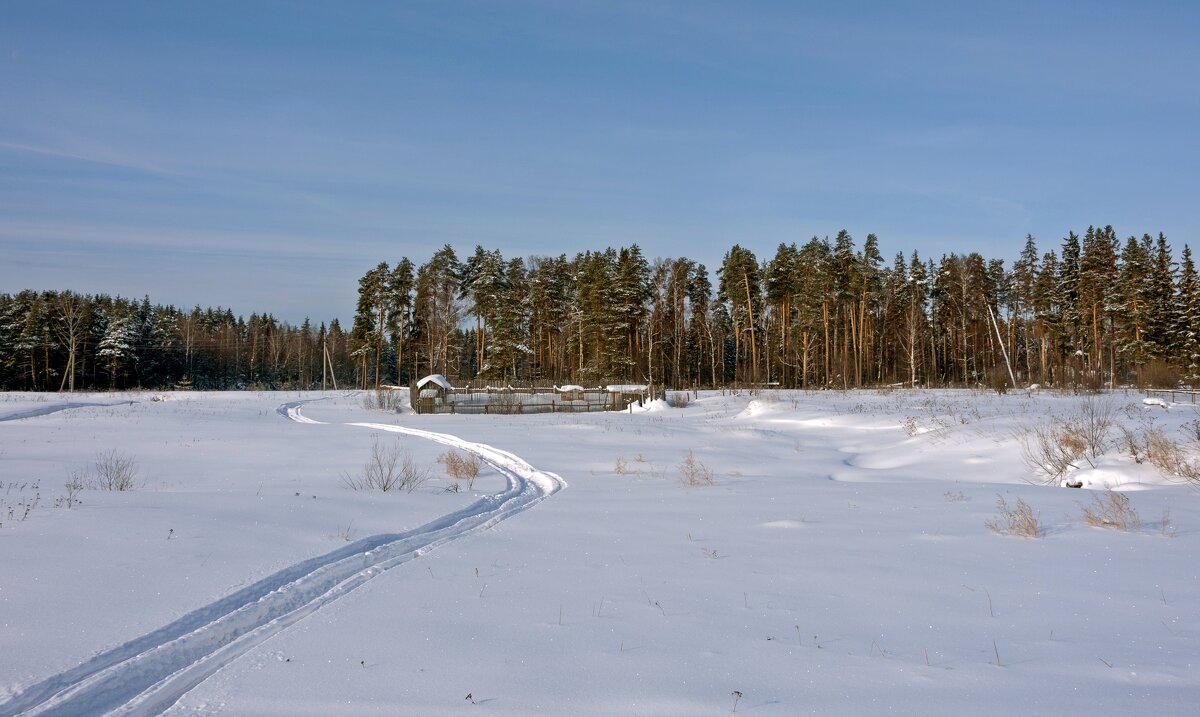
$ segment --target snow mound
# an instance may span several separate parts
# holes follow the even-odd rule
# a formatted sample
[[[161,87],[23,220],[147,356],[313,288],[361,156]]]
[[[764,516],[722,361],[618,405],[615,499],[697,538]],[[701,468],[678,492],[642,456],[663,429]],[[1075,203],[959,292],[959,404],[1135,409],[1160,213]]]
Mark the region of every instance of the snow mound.
[[[642,408],[633,407],[635,411],[645,413],[669,410],[672,407],[663,399],[656,399],[651,401],[647,401]]]

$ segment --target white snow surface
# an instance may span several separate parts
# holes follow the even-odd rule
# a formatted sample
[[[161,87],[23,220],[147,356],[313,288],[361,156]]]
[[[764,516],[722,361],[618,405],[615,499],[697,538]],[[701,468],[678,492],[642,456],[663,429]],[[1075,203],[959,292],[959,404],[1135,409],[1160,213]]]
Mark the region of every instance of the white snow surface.
[[[1103,456],[1080,461],[1067,477],[1086,489],[1062,488],[1022,460],[1024,436],[1050,421],[1079,421],[1088,399],[1051,392],[1004,395],[965,391],[771,392],[760,395],[701,394],[684,409],[523,416],[401,415],[365,409],[362,394],[337,393],[0,394],[0,715],[717,715],[738,715],[1193,714],[1200,699],[1200,490],[1130,456],[1117,424],[1107,430]],[[1187,403],[1147,412],[1140,394],[1116,392],[1098,398],[1130,432],[1158,431],[1195,456],[1198,412]],[[400,446],[435,477],[411,493],[352,491],[343,478],[359,475],[375,444]],[[65,482],[112,448],[136,460],[138,487],[130,492],[83,489],[80,504],[67,508]],[[1125,492],[1142,525],[1129,532],[1090,527],[1080,512],[1105,487]],[[1029,503],[1045,528],[1040,540],[997,535],[983,524],[997,516],[996,497]],[[447,450],[474,452],[485,465],[471,489],[444,476],[436,458]],[[687,487],[680,466],[689,457],[711,471],[714,485]]]

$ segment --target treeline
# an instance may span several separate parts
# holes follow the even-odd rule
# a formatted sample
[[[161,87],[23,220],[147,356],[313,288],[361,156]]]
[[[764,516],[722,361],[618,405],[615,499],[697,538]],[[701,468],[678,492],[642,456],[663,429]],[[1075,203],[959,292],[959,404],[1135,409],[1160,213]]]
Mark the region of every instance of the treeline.
[[[353,381],[355,367],[348,354],[348,338],[335,320],[314,328],[307,320],[298,328],[266,314],[252,314],[247,320],[222,307],[183,311],[171,306],[152,305],[148,298],[139,301],[67,291],[23,291],[14,295],[0,294],[0,388],[7,390],[55,390],[149,388],[246,389],[320,388],[324,374],[331,386],[333,374]]]
[[[480,246],[463,259],[448,244],[418,267],[405,257],[393,266],[383,262],[361,277],[353,326],[345,333],[339,323],[293,326],[262,313],[244,319],[226,308],[184,310],[138,301],[65,291],[0,294],[0,388],[38,390],[187,386],[204,389],[348,387],[411,382],[422,375],[441,372],[457,382],[647,383],[676,388],[741,384],[845,388],[869,385],[997,385],[1020,383],[1098,387],[1129,382],[1167,384],[1200,379],[1200,285],[1188,246],[1177,257],[1164,235],[1118,238],[1111,226],[1069,236],[1042,253],[1031,235],[1012,265],[974,253],[946,255],[935,261],[911,252],[885,263],[873,234],[858,245],[848,233],[778,246],[769,258],[735,244],[714,272],[688,257],[648,260],[637,245],[567,255],[509,258]]]
[[[504,259],[499,251],[480,248],[461,260],[448,244],[418,267],[405,257],[394,266],[382,262],[360,278],[358,307],[348,342],[359,386],[367,387],[439,372],[461,381],[585,383],[632,381],[675,387],[745,384],[844,388],[878,384],[945,385],[1011,384],[1010,371],[1018,383],[1101,386],[1129,382],[1171,383],[1200,375],[1200,291],[1190,250],[1185,245],[1177,261],[1164,235],[1118,238],[1111,225],[1068,235],[1058,246],[1041,253],[1032,235],[1012,265],[975,253],[943,255],[938,261],[902,252],[886,263],[872,234],[859,247],[847,232],[798,244],[780,244],[769,258],[733,245],[715,272],[687,257],[648,260],[637,246],[567,255]]]

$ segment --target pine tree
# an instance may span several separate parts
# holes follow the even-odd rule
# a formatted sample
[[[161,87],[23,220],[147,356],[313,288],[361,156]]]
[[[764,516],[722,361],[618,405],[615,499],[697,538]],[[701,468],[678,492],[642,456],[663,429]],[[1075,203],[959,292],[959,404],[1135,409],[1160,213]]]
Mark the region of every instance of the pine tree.
[[[1148,288],[1149,308],[1146,325],[1150,355],[1155,358],[1169,359],[1178,347],[1174,344],[1173,319],[1175,307],[1176,266],[1173,259],[1171,248],[1164,235],[1160,232],[1153,248]]]
[[[794,363],[791,333],[794,322],[793,299],[797,293],[799,251],[794,243],[789,244],[779,243],[775,256],[769,261],[765,273],[765,292],[769,309],[768,318],[768,346],[774,345],[777,361],[780,367],[777,373],[781,376],[785,384],[788,383],[790,363]]]
[[[1062,245],[1060,256],[1056,304],[1059,308],[1059,329],[1060,349],[1063,355],[1073,354],[1080,347],[1081,321],[1079,298],[1081,248],[1079,238],[1074,232],[1069,232]]]
[[[638,245],[634,244],[629,247],[620,249],[617,256],[616,279],[613,295],[622,333],[625,337],[625,349],[614,357],[620,375],[633,379],[638,372],[640,359],[644,354],[642,343],[642,328],[648,313],[647,303],[651,295],[649,266]]]
[[[1043,382],[1053,382],[1055,378],[1055,368],[1060,362],[1061,353],[1057,350],[1062,322],[1059,303],[1061,294],[1058,289],[1059,267],[1057,254],[1051,251],[1044,254],[1037,273],[1033,296],[1033,306],[1035,318],[1035,336],[1038,346],[1038,381]]]
[[[711,385],[718,386],[717,341],[717,336],[711,323],[712,298],[712,286],[706,266],[698,262],[690,273],[687,292],[690,311],[690,319],[688,325],[689,352],[694,356],[695,366],[695,379],[700,382],[707,376],[711,376]],[[706,365],[709,371],[705,373]]]
[[[821,385],[829,385],[832,381],[832,320],[835,299],[832,265],[832,250],[828,241],[813,237],[799,251],[795,267],[794,294],[792,300],[795,313],[793,334],[799,342],[801,385],[806,388],[814,380]]]
[[[136,338],[136,329],[133,317],[122,311],[122,313],[107,316],[105,332],[98,345],[97,357],[107,362],[107,370],[110,377],[110,389],[116,389],[119,370],[123,363],[132,359],[134,352],[133,342]]]
[[[1188,380],[1194,383],[1200,379],[1200,283],[1190,249],[1186,243],[1181,253],[1179,278],[1173,330],[1175,336],[1174,340],[1182,366],[1186,366],[1186,375]]]
[[[360,364],[359,383],[360,388],[366,388],[368,379],[368,358],[374,354],[374,386],[377,390],[381,384],[382,351],[389,304],[388,297],[388,281],[391,272],[387,262],[382,262],[367,272],[359,281],[358,299],[351,337],[353,345],[352,352]]]
[[[557,257],[533,257],[528,274],[528,305],[532,327],[530,333],[534,348],[534,375],[559,381],[566,379],[568,366],[566,339],[571,327],[572,300],[576,292],[572,280],[570,263],[564,254]]]
[[[1025,245],[1021,252],[1010,273],[1012,314],[1012,334],[1017,340],[1011,358],[1018,370],[1022,367],[1027,375],[1032,375],[1035,367],[1034,358],[1036,351],[1033,333],[1035,325],[1034,302],[1035,287],[1038,277],[1038,255],[1035,239],[1031,234],[1027,234]]]
[[[462,310],[458,301],[460,264],[451,245],[445,245],[418,269],[414,303],[414,329],[419,335],[423,359],[430,373],[436,373],[457,375],[456,354],[458,350],[456,335]]]
[[[1146,244],[1131,236],[1127,240],[1121,252],[1116,290],[1117,298],[1117,308],[1122,318],[1118,331],[1118,352],[1128,366],[1134,367],[1142,365],[1150,354],[1146,334],[1147,324],[1151,308],[1147,297],[1149,285],[1150,258],[1147,252]]]
[[[735,364],[745,352],[750,355],[750,371],[742,373],[743,380],[754,382],[759,379],[759,325],[762,315],[762,297],[759,265],[752,251],[735,244],[725,256],[722,267],[718,272],[719,279],[718,302],[727,305],[732,324]]]
[[[401,385],[409,383],[404,374],[406,333],[411,330],[411,314],[413,306],[413,291],[415,287],[414,267],[411,261],[405,257],[398,262],[388,277],[386,288],[387,302],[387,326],[394,348],[397,383]]]

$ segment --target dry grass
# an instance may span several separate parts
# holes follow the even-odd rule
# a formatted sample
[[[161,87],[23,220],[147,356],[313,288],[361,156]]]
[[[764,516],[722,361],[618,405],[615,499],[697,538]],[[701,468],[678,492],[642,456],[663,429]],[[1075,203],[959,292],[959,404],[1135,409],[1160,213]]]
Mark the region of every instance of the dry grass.
[[[1094,494],[1090,505],[1082,506],[1082,515],[1085,522],[1092,526],[1126,531],[1137,530],[1141,528],[1141,521],[1136,511],[1130,504],[1128,497],[1123,494],[1109,490],[1102,494]]]
[[[1120,429],[1122,436],[1122,442],[1124,450],[1132,457],[1137,464],[1142,464],[1147,458],[1144,445],[1142,440],[1134,430],[1122,425]]]
[[[1040,538],[1044,533],[1044,529],[1028,504],[1018,498],[1015,506],[1010,506],[1003,496],[997,495],[997,508],[999,515],[995,518],[985,521],[985,526],[998,534],[1007,535],[1013,535],[1026,538]]]
[[[696,459],[691,449],[688,453],[679,466],[679,471],[681,475],[681,480],[684,485],[690,487],[712,486],[714,482],[712,470]]]
[[[1193,482],[1200,482],[1200,463],[1189,455],[1187,450],[1178,443],[1166,437],[1161,430],[1153,429],[1147,429],[1145,433],[1145,451],[1147,460],[1165,475],[1180,477]]]
[[[482,462],[478,455],[473,453],[451,450],[442,454],[437,460],[444,468],[448,476],[456,480],[467,480],[469,489],[473,487],[474,481],[478,476],[482,466]]]

